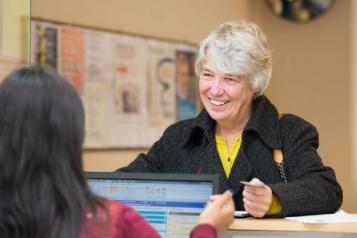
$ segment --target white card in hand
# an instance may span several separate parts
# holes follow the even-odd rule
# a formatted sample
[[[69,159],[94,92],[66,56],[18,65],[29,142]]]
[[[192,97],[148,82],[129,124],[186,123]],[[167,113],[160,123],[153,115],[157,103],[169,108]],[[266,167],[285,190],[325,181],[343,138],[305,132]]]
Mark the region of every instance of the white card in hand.
[[[263,184],[259,184],[245,181],[240,181],[240,183],[241,183],[248,186],[260,187],[264,187],[266,185],[262,183]]]

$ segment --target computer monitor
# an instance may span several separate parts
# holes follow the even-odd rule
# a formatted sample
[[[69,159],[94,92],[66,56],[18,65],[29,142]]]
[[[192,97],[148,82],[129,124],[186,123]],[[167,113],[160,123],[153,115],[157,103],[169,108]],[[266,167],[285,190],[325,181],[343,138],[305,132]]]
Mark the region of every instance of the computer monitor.
[[[111,200],[119,201],[134,208],[139,213],[155,228],[162,237],[170,238],[189,237],[190,230],[196,225],[199,215],[205,206],[210,196],[219,192],[219,175],[197,174],[179,174],[145,173],[123,173],[87,172],[86,174],[88,183],[92,191],[96,194]]]

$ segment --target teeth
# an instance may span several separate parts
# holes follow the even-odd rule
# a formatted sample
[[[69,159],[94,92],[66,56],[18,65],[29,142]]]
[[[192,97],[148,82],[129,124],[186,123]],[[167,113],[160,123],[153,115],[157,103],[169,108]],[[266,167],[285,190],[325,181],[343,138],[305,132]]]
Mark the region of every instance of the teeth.
[[[215,105],[218,106],[220,106],[225,104],[229,101],[224,101],[218,100],[210,99],[210,102]]]

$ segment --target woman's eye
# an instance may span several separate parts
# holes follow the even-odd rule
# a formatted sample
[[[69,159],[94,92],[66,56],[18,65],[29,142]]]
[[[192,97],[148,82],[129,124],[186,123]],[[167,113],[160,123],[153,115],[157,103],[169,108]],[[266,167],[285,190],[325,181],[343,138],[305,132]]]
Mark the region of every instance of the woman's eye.
[[[236,79],[232,78],[225,78],[225,80],[231,83],[233,83],[237,81]]]
[[[213,77],[213,75],[209,73],[203,73],[203,77],[205,78],[209,78]]]

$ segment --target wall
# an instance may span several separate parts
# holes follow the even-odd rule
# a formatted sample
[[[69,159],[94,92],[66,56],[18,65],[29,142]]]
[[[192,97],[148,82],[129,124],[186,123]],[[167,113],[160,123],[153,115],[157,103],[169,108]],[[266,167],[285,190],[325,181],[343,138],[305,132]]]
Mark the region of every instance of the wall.
[[[30,5],[30,0],[0,0],[0,82],[11,72],[18,67],[25,65],[28,61],[29,51],[29,39]]]
[[[68,0],[32,0],[32,16],[84,25],[133,33],[164,38],[191,42],[196,43],[206,34],[219,23],[229,20],[235,20],[239,18],[247,18],[248,9],[249,5],[247,0],[177,0],[154,0],[150,1],[134,0],[78,0],[74,1]]]
[[[193,1],[189,0],[155,0],[151,1],[131,0],[74,0],[32,0],[31,5],[31,13],[32,17],[54,21],[65,22],[104,29],[120,31],[136,34],[193,43],[197,43],[210,31],[215,27],[222,22],[236,20],[240,18],[249,18],[249,0],[197,0]],[[111,150],[109,151],[85,151],[84,156],[84,169],[90,171],[112,171],[129,163],[137,154],[147,150]]]
[[[266,4],[262,1],[254,1],[253,19],[263,28],[273,49],[273,77],[267,93],[272,101],[276,104],[281,112],[291,112],[299,115],[311,122],[317,127],[320,135],[320,145],[319,152],[325,164],[332,166],[335,170],[344,190],[344,210],[357,212],[356,182],[354,176],[357,170],[352,166],[357,158],[353,151],[356,143],[351,129],[357,123],[353,118],[353,108],[356,104],[351,90],[354,80],[353,74],[352,49],[356,43],[352,41],[352,16],[351,5],[353,1],[336,1],[333,7],[327,14],[316,20],[306,24],[296,24],[281,19],[269,12]]]
[[[29,47],[28,43],[29,39],[29,30],[30,4],[30,0],[2,0],[0,3],[0,55],[14,58],[15,59],[20,59],[27,60],[29,51]]]
[[[353,179],[353,186],[352,188],[354,192],[353,198],[355,199],[351,201],[352,209],[350,210],[356,211],[357,203],[357,191],[356,187],[357,183],[357,148],[356,144],[357,140],[357,86],[357,66],[356,68],[357,62],[357,1],[353,1],[350,9],[351,19],[352,25],[351,23],[352,43],[352,55],[351,62],[352,68],[351,66],[352,76],[352,86],[349,92],[352,96],[352,102],[354,102],[351,109],[352,113],[352,117],[353,125],[352,130],[353,134],[352,145],[352,154],[353,162],[351,166],[352,173],[350,175]]]
[[[267,35],[273,50],[273,78],[267,93],[271,99],[279,108],[281,112],[291,112],[299,115],[316,125],[320,133],[321,146],[319,150],[324,163],[333,167],[344,189],[345,199],[343,208],[351,212],[357,212],[357,196],[356,192],[357,182],[357,164],[356,160],[357,150],[354,145],[357,139],[356,121],[357,117],[356,100],[352,90],[354,85],[357,91],[357,86],[353,79],[357,75],[357,71],[353,65],[357,58],[357,52],[353,50],[356,45],[352,39],[356,24],[353,19],[357,12],[357,6],[353,8],[352,1],[337,1],[331,11],[326,15],[310,23],[298,25],[282,20],[270,13],[263,0],[258,1],[244,0],[177,0],[167,1],[163,0],[147,1],[133,0],[129,1],[121,0],[78,0],[74,1],[66,0],[59,1],[51,0],[32,0],[32,16],[40,18],[126,32],[196,43],[221,22],[232,20],[243,19],[253,20],[259,24]],[[95,171],[110,171],[128,163],[140,152],[146,150],[111,150],[109,151],[86,151],[84,157],[85,169]],[[352,128],[356,128],[354,134]]]

